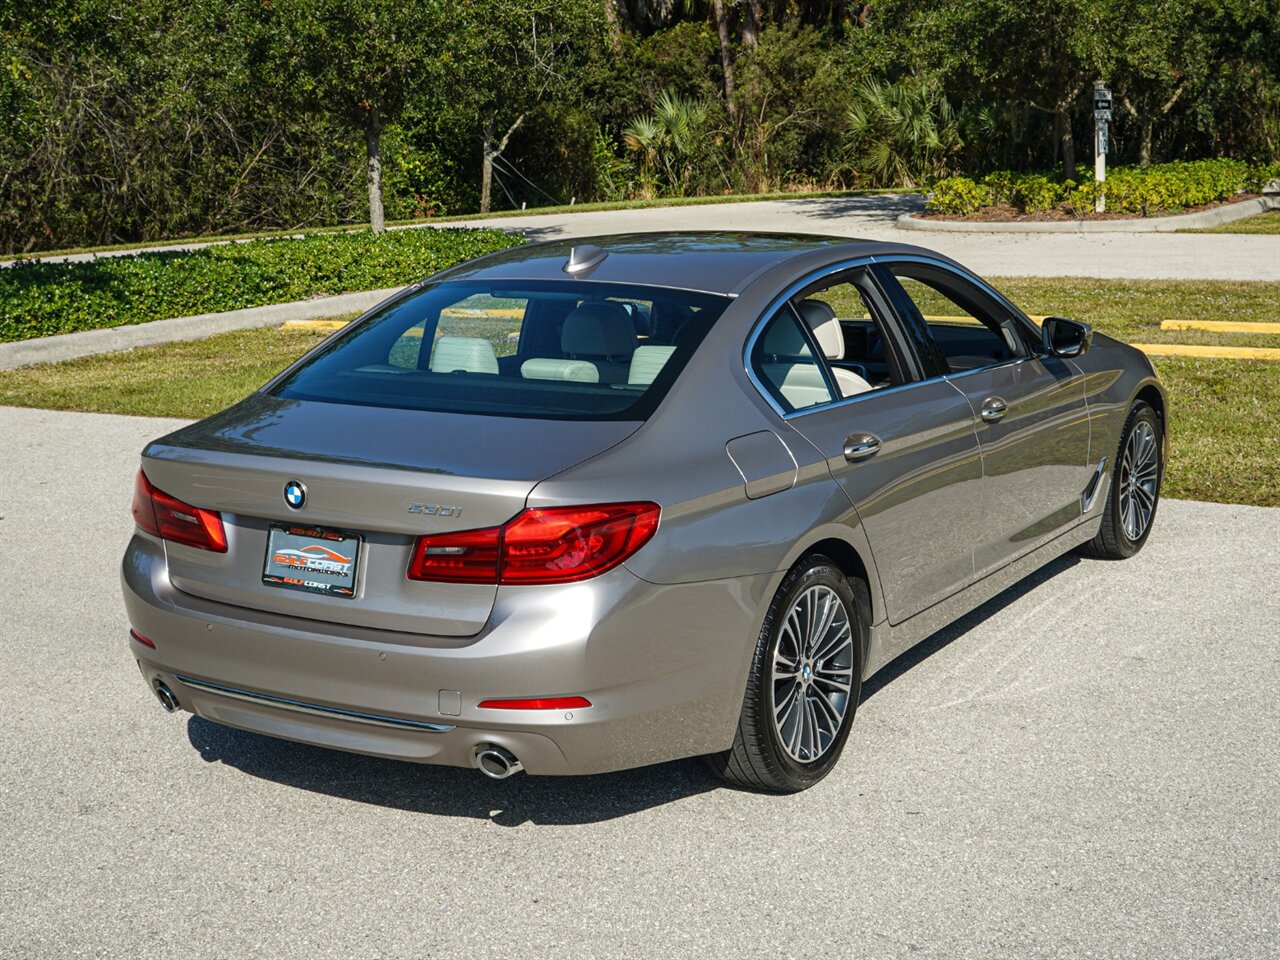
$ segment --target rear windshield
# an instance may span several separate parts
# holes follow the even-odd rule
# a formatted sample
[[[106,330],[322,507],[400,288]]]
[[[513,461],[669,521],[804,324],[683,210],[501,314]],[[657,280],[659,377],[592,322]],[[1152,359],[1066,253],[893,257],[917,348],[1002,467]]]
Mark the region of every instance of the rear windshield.
[[[336,336],[274,387],[272,394],[284,398],[433,411],[529,418],[638,420],[649,416],[729,300],[718,296],[666,289],[579,281],[525,281],[495,284],[457,281],[431,284]]]

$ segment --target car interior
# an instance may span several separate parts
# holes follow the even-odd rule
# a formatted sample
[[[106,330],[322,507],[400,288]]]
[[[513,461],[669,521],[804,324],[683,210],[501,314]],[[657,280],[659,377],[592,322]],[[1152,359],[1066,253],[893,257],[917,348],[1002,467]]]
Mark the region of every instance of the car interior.
[[[528,281],[509,289],[484,285],[443,283],[389,306],[380,316],[334,339],[334,344],[278,385],[279,395],[305,399],[520,416],[644,418],[660,399],[728,301],[717,295],[610,284],[580,285],[553,281]]]

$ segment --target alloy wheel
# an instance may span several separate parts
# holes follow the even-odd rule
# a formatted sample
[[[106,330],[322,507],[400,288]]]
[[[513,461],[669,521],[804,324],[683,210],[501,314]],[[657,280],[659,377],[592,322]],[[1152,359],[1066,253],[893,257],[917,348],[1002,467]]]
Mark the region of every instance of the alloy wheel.
[[[786,614],[774,653],[772,672],[772,714],[779,742],[790,757],[801,763],[811,763],[823,756],[837,739],[849,709],[853,678],[854,642],[847,610],[839,595],[831,587],[819,584],[808,588],[798,596]]]
[[[1139,420],[1130,434],[1124,450],[1120,473],[1120,511],[1123,528],[1129,540],[1135,542],[1145,533],[1155,509],[1159,477],[1159,445],[1155,432],[1149,423]]]

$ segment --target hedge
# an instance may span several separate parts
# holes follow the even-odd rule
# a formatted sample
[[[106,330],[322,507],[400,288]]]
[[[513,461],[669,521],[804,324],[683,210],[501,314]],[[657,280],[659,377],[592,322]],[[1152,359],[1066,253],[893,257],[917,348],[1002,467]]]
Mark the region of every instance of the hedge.
[[[1280,176],[1280,164],[1254,165],[1228,159],[1157,164],[1144,168],[1132,166],[1109,169],[1104,187],[1108,211],[1151,216],[1224,200],[1243,192],[1260,193],[1265,184]],[[1058,209],[1078,218],[1093,212],[1099,185],[1091,179],[1072,181],[1042,173],[1015,173],[1002,170],[977,180],[964,177],[951,177],[938,181],[933,187],[928,204],[929,211],[962,217],[975,214],[985,207],[1011,205],[1026,214]]]
[[[0,342],[292,301],[318,296],[404,285],[466,259],[522,243],[524,238],[494,229],[403,229],[378,235],[370,232],[317,234],[300,238],[255,240],[207,247],[187,252],[158,252],[63,263],[22,260],[0,270]]]

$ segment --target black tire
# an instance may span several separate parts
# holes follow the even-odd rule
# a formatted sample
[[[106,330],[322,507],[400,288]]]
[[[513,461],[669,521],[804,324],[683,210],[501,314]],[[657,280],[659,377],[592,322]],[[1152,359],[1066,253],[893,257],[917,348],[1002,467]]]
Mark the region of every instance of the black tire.
[[[1096,536],[1081,548],[1081,554],[1101,559],[1125,559],[1133,556],[1143,547],[1154,524],[1164,469],[1163,445],[1164,435],[1163,425],[1157,412],[1146,402],[1138,401],[1132,407],[1121,434],[1119,444],[1112,462],[1112,482],[1108,491],[1100,527]],[[1130,439],[1143,423],[1150,428],[1155,438],[1156,475],[1149,516],[1137,537],[1131,537],[1125,526],[1124,514],[1126,477],[1125,456]]]
[[[729,783],[750,789],[779,793],[799,792],[821,781],[838,762],[853,722],[859,700],[867,630],[850,584],[829,557],[814,554],[799,562],[784,579],[772,601],[759,634],[734,743],[728,751],[706,757],[710,768]],[[788,753],[773,719],[774,678],[773,666],[786,618],[798,600],[815,586],[828,587],[840,600],[852,634],[850,688],[845,698],[843,719],[823,751],[811,762],[801,762]],[[817,685],[818,668],[815,659],[815,669],[804,682]]]

